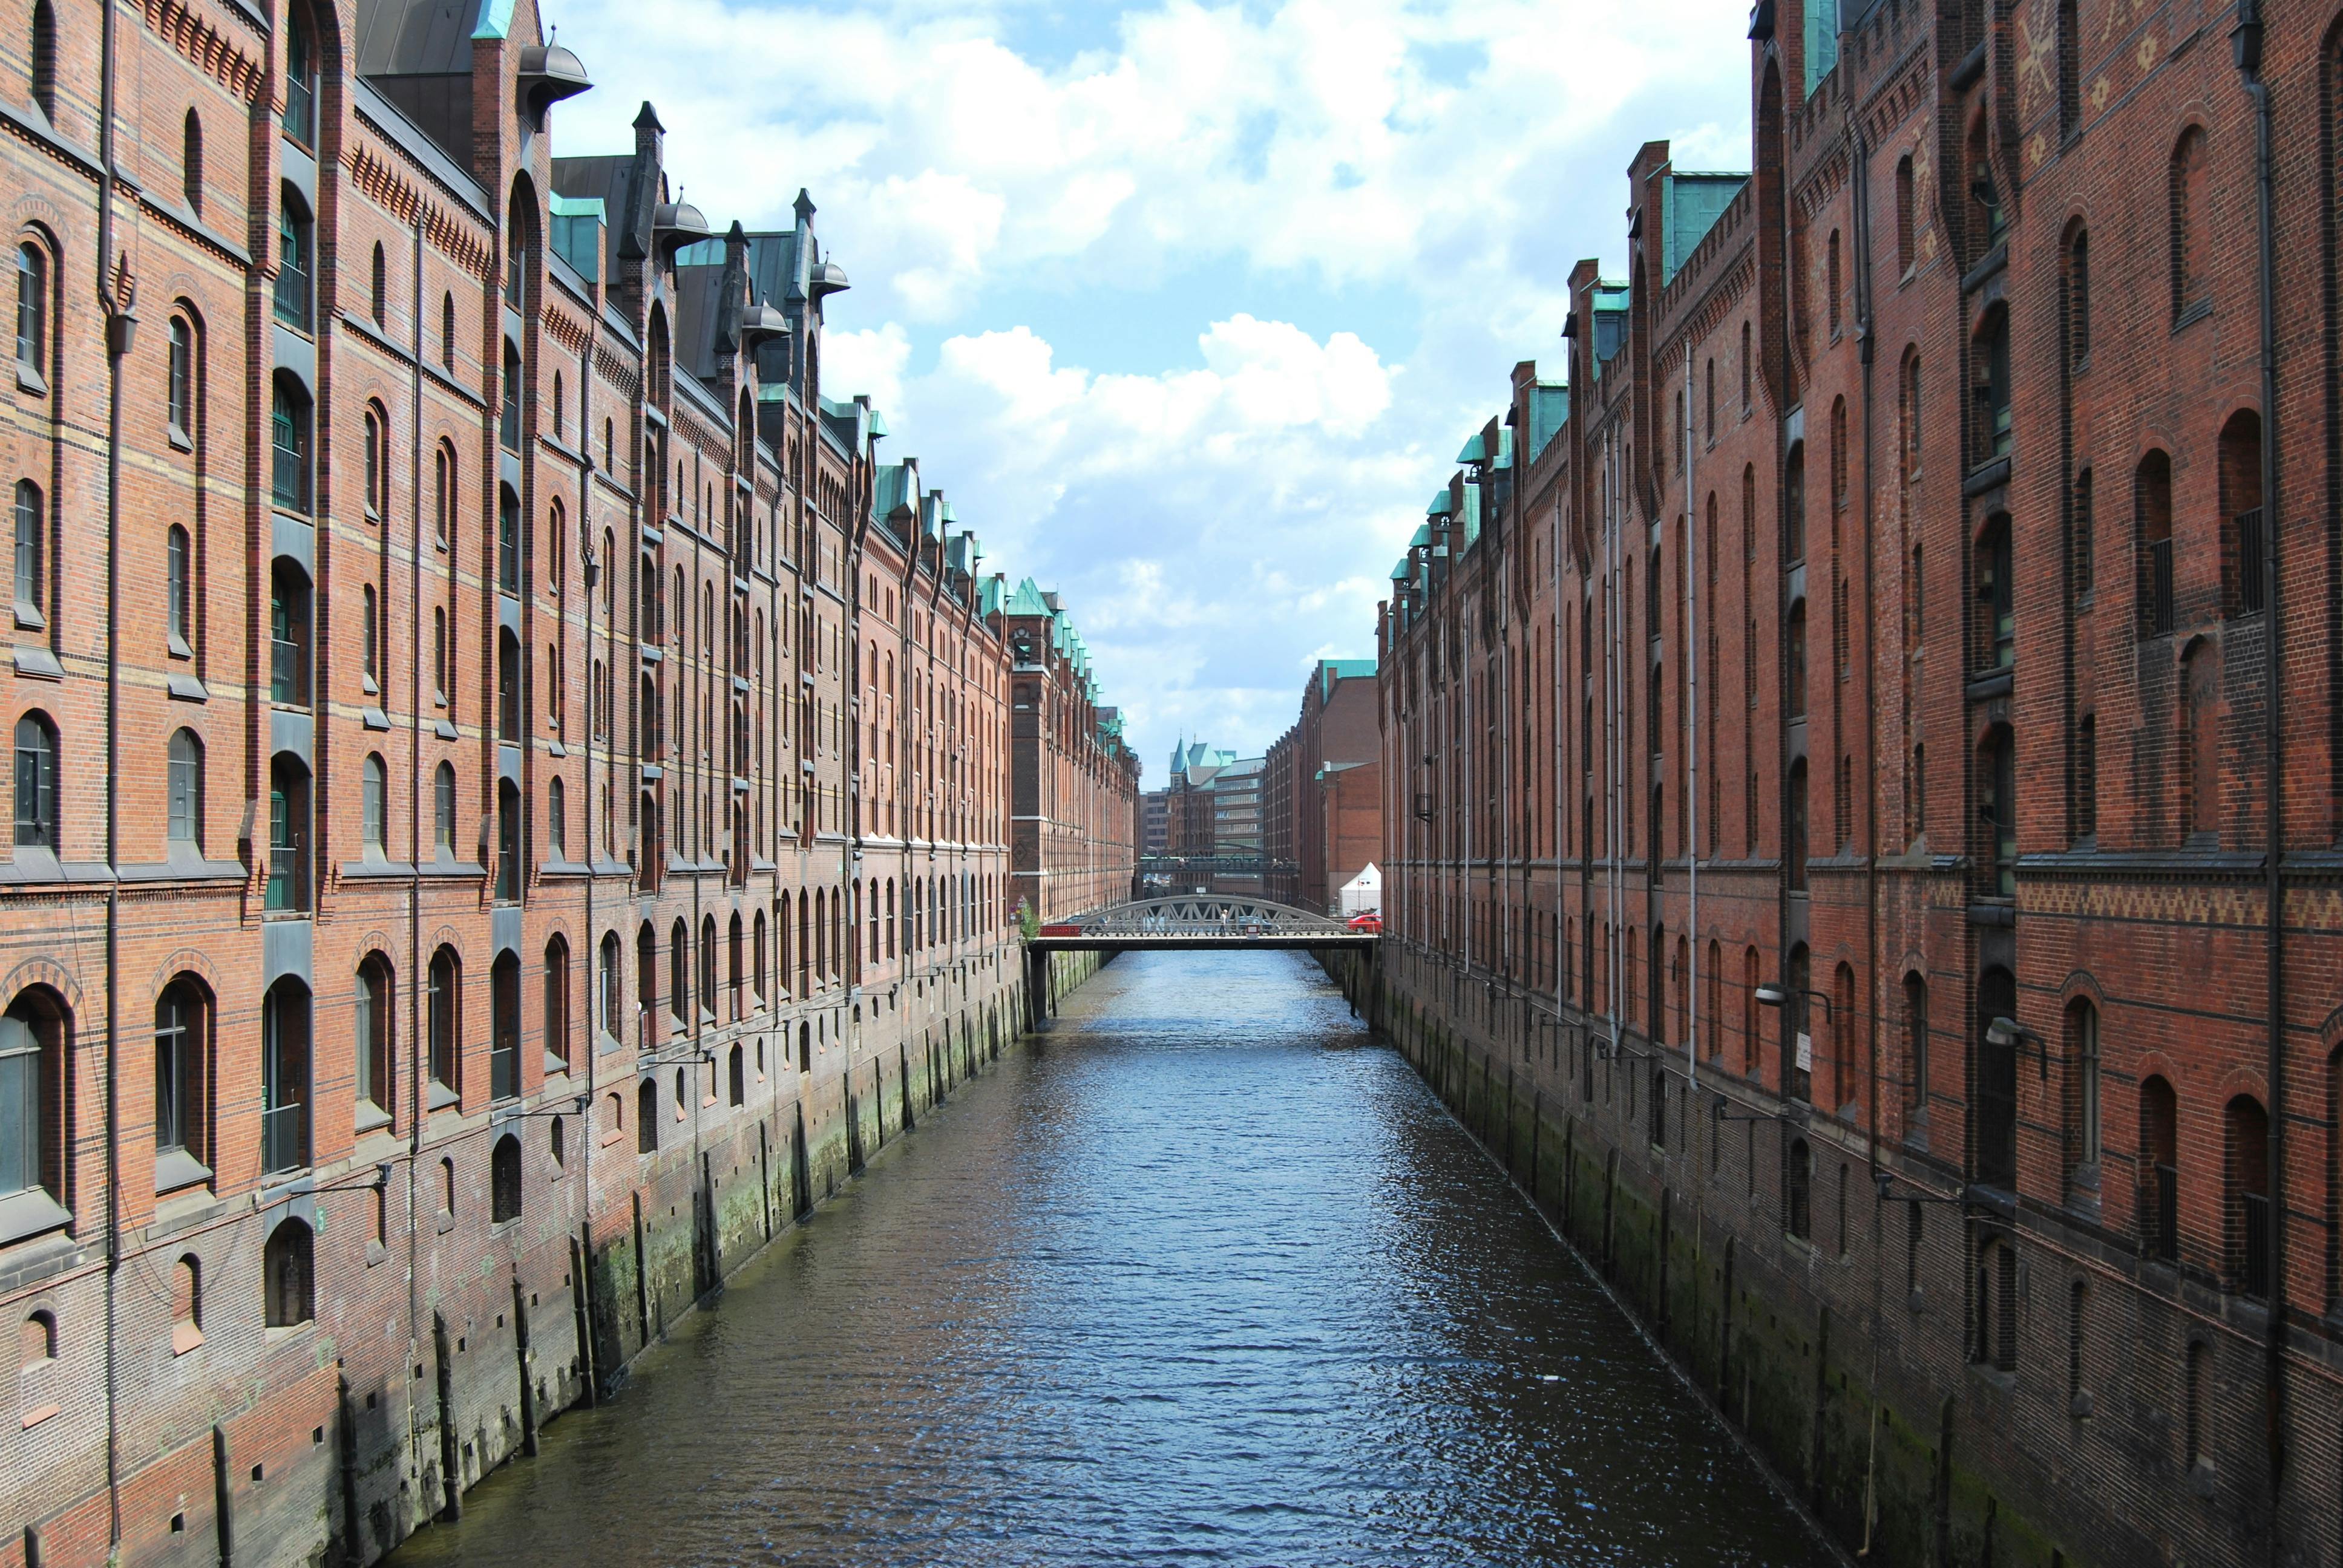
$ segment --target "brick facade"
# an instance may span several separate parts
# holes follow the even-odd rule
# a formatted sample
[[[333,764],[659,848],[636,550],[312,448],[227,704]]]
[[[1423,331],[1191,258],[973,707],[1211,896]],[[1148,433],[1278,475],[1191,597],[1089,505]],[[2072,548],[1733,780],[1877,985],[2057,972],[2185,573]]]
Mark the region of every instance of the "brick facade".
[[[81,0],[13,4],[0,32],[0,106],[24,305],[4,450],[21,513],[5,699],[16,831],[0,863],[0,1112],[38,1135],[0,1180],[0,1296],[23,1352],[0,1447],[1,1562],[298,1561],[376,1558],[598,1388],[744,1258],[1012,1038],[1023,1011],[1009,802],[1011,642],[1001,586],[910,462],[880,463],[874,411],[821,393],[825,303],[848,286],[801,195],[787,228],[719,234],[668,189],[655,111],[609,156],[555,156],[550,121],[586,78],[574,56],[545,45],[532,0],[430,19],[403,0],[266,12],[248,0],[116,8],[113,310],[99,306],[101,10]],[[1061,897],[1111,901],[1129,881],[1130,827],[1098,810],[1099,872]],[[109,442],[110,343],[120,347],[120,440]]]
[[[1772,0],[1752,15],[1752,176],[1682,172],[1655,142],[1630,166],[1626,278],[1574,269],[1566,387],[1523,366],[1399,565],[1382,622],[1388,1008],[1438,1078],[1491,1115],[1506,1090],[1539,1127],[1590,1238],[1685,1360],[1847,1540],[1890,1562],[2335,1563],[2343,1550],[2338,1336],[2337,675],[2330,123],[2340,65],[2328,16],[2271,6],[2279,508],[2263,509],[2254,105],[2231,50],[2232,11],[2028,3],[1827,11]],[[2269,934],[2268,701],[2278,689],[2284,943]]]

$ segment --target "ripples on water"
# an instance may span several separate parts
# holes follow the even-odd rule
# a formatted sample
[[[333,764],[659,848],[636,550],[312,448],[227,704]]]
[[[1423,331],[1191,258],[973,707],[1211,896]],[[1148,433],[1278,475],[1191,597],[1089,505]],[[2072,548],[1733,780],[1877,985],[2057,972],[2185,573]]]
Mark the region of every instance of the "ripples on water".
[[[723,1301],[647,1356],[619,1400],[551,1425],[538,1460],[518,1460],[469,1494],[462,1524],[426,1530],[399,1562],[919,1564],[1827,1563],[1831,1559],[1647,1350],[1394,1051],[1370,1044],[1339,994],[1300,955],[1160,954],[1121,958],[1070,999],[1050,1035],[969,1086],[831,1204],[738,1277]]]

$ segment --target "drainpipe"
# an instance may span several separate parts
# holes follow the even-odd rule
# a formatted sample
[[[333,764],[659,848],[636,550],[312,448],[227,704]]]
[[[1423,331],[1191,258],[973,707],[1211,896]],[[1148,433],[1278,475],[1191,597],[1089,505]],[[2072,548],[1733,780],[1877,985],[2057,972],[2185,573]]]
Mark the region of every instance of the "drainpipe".
[[[1875,676],[1874,380],[1875,343],[1873,331],[1868,187],[1868,147],[1850,103],[1847,117],[1853,181],[1856,345],[1862,380],[1862,618],[1866,693]],[[1875,1186],[1879,1168],[1880,1075],[1878,938],[1878,872],[1879,838],[1876,794],[1877,707],[1875,699],[1864,701],[1864,757],[1872,759],[1874,770],[1865,790],[1865,874],[1866,977],[1875,1004],[1865,1009],[1867,1062],[1866,1157]]]
[[[135,338],[135,287],[125,266],[118,297],[113,276],[118,264],[114,236],[115,158],[116,2],[107,0],[102,8],[98,231],[96,284],[106,338],[108,396],[106,470],[106,669],[105,775],[108,781],[106,815],[106,1472],[110,1552],[118,1555],[123,1537],[120,1492],[116,1286],[122,1263],[120,1175],[119,1050],[120,802],[119,779],[121,668],[120,665],[121,443],[124,365]]]
[[[2285,1118],[2283,985],[2282,778],[2283,736],[2279,705],[2282,689],[2277,443],[2278,412],[2275,354],[2276,251],[2272,116],[2269,89],[2261,74],[2264,25],[2259,0],[2238,0],[2231,37],[2234,57],[2255,113],[2260,425],[2260,483],[2263,516],[2265,650],[2263,687],[2265,849],[2267,1086],[2269,1100],[2270,1276],[2267,1348],[2267,1438],[2271,1492],[2275,1498],[2284,1472],[2283,1364],[2286,1332],[2285,1246]],[[2270,1561],[2278,1561],[2278,1534],[2271,1533]]]
[[[578,475],[578,533],[585,604],[584,654],[588,684],[585,754],[585,834],[584,959],[589,991],[589,1038],[586,1052],[584,1111],[578,1116],[581,1160],[578,1198],[578,1293],[590,1304],[593,1298],[588,1271],[591,1267],[592,1161],[597,1141],[593,1112],[598,1102],[598,1069],[603,1022],[602,1008],[605,998],[595,925],[594,897],[598,870],[595,863],[600,819],[595,810],[596,756],[592,719],[599,694],[594,689],[594,619],[597,587],[604,573],[615,573],[615,562],[601,560],[595,553],[591,513],[594,466],[590,413],[596,348],[598,345],[600,315],[597,308],[591,314],[579,376],[578,439],[586,461]],[[589,1409],[598,1405],[598,1373],[593,1341],[594,1325],[589,1309],[578,1348],[581,1401]],[[615,646],[607,666],[613,701],[603,709],[604,721],[615,729]],[[606,800],[615,779],[602,780]]]
[[[407,1362],[414,1365],[418,1349],[417,1186],[423,1149],[427,1100],[424,1085],[428,1042],[425,1033],[420,947],[422,776],[423,569],[425,523],[423,498],[423,413],[425,216],[418,208],[412,228],[409,392],[410,434],[411,591],[410,727],[409,809],[407,995],[409,1016],[407,1201],[406,1280],[409,1332]],[[407,1381],[407,1459],[420,1496],[418,1394],[411,1379]]]
[[[1620,782],[1622,769],[1619,749],[1621,684],[1620,618],[1623,611],[1618,590],[1618,534],[1620,506],[1617,490],[1621,471],[1614,429],[1605,432],[1604,446],[1604,498],[1606,688],[1605,764],[1606,842],[1606,911],[1611,928],[1606,962],[1609,1056],[1615,1069],[1621,1048],[1620,983],[1624,972],[1624,875],[1621,860]]]
[[[1688,333],[1684,351],[1684,377],[1680,429],[1684,437],[1684,499],[1683,552],[1685,588],[1683,664],[1685,671],[1684,729],[1687,897],[1686,1051],[1687,1055],[1686,1140],[1697,1171],[1697,1141],[1690,1135],[1692,1111],[1698,1101],[1699,968],[1701,947],[1697,920],[1699,843],[1698,744],[1699,654],[1697,584],[1699,518],[1695,486],[1697,442],[1691,432],[1694,379],[1694,343]]]

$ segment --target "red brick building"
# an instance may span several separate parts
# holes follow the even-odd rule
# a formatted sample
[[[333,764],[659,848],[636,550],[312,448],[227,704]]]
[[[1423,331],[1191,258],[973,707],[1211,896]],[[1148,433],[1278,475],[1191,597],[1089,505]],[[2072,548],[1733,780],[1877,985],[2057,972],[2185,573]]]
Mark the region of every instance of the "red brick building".
[[[374,1559],[615,1374],[651,1337],[1013,1033],[1021,1009],[1009,829],[1009,628],[995,579],[911,463],[880,464],[877,415],[822,395],[827,303],[849,285],[801,195],[786,229],[720,234],[669,188],[656,113],[608,156],[555,156],[557,104],[589,86],[579,61],[545,42],[535,4],[309,5],[212,0],[134,11],[36,0],[0,26],[18,309],[16,374],[5,400],[15,585],[5,701],[14,829],[0,883],[0,1295],[23,1352],[0,1452],[0,1562]]]
[[[1298,719],[1269,750],[1263,792],[1264,851],[1271,867],[1269,898],[1321,913],[1334,910],[1341,889],[1369,864],[1380,864],[1383,852],[1382,747],[1379,696],[1374,660],[1321,660],[1304,685]]]
[[[995,579],[992,605],[1007,629],[1012,694],[1009,719],[1012,870],[1010,901],[1045,923],[1133,897],[1141,826],[1138,759],[1122,738],[1121,713],[1102,705],[1086,646],[1057,596],[1026,578],[1012,591]]]
[[[2328,130],[2343,62],[2327,15],[2106,5],[1828,8],[1767,0],[1751,24],[1753,175],[1684,172],[1654,143],[1629,167],[1626,278],[1574,270],[1566,388],[1517,367],[1504,410],[1471,438],[1394,577],[1383,631],[1387,1020],[1447,1091],[1469,1104],[1681,1357],[1846,1541],[1889,1563],[2333,1563],[2343,1551],[2343,1393],[2333,1375],[2343,1231],[2338,1223],[2337,833],[2336,256]],[[2272,106],[2273,273],[2260,272],[2257,90]]]

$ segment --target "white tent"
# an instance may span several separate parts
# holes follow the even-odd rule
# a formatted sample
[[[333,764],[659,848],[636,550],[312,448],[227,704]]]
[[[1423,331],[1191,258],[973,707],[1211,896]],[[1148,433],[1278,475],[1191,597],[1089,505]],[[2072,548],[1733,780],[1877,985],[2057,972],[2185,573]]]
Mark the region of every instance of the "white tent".
[[[1341,889],[1339,898],[1340,913],[1346,919],[1364,911],[1380,911],[1383,879],[1379,869],[1371,861],[1350,881]]]

